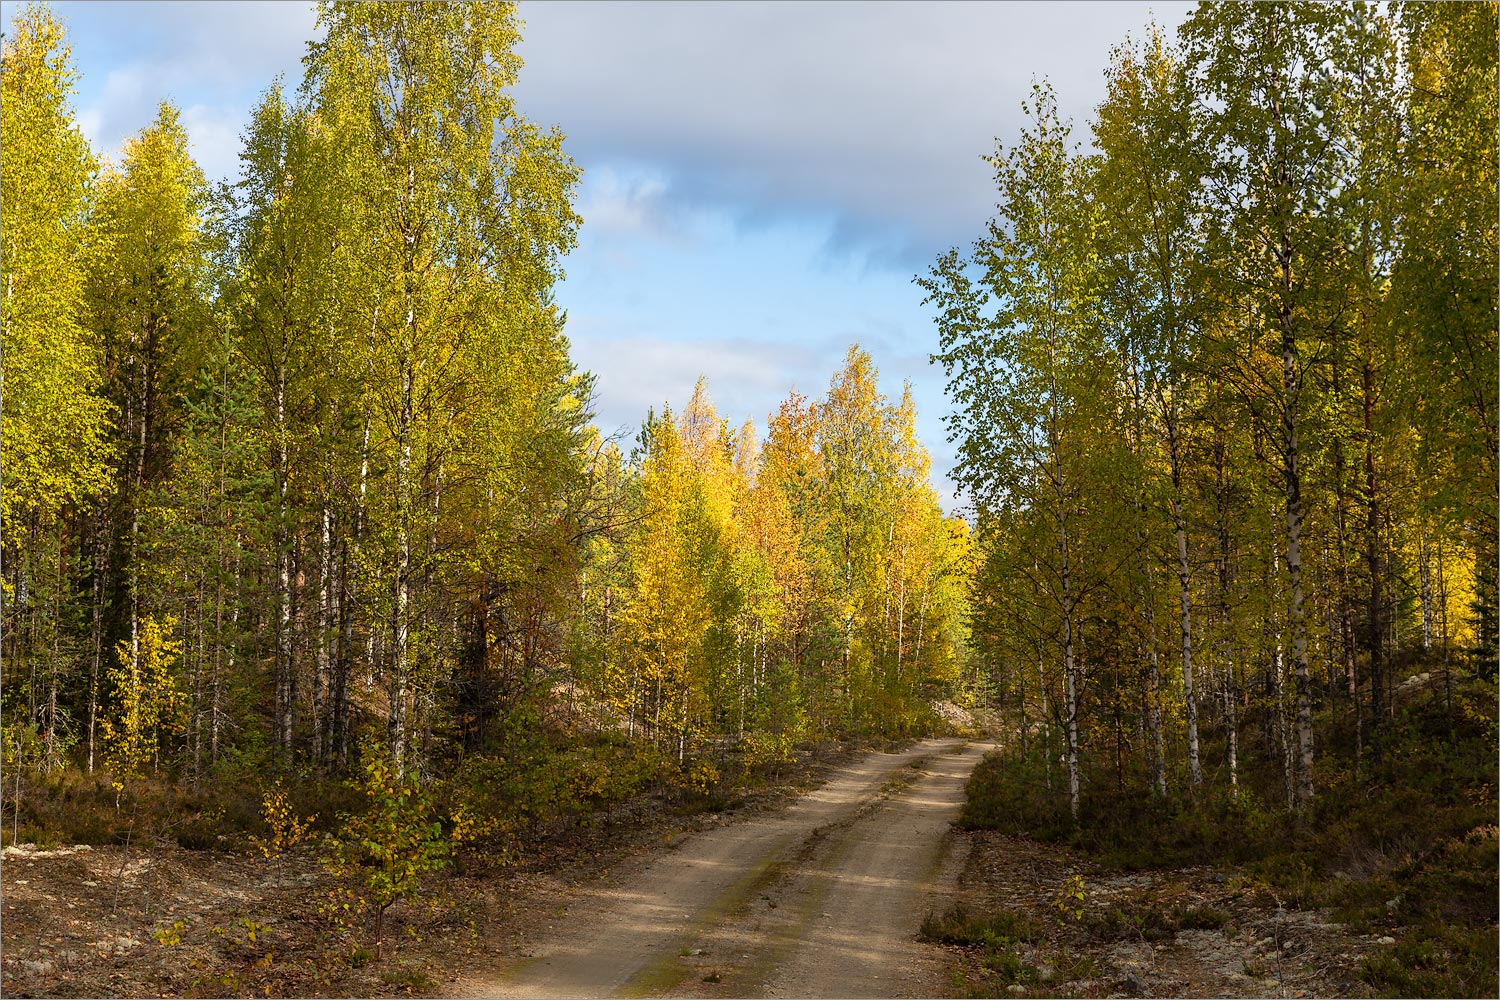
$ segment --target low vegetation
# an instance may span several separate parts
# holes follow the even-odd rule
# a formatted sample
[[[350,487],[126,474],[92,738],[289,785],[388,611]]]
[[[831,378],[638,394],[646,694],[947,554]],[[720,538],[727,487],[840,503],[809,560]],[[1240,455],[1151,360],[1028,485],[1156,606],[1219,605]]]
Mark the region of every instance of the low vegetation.
[[[1102,781],[1084,798],[1080,818],[1074,822],[1060,781],[1048,788],[1045,763],[1035,755],[1004,752],[987,757],[972,777],[962,822],[974,828],[994,829],[1074,848],[1104,872],[1217,866],[1227,888],[1262,896],[1268,905],[1325,909],[1352,933],[1394,938],[1396,944],[1367,958],[1361,975],[1376,994],[1395,996],[1493,996],[1497,988],[1497,883],[1495,705],[1489,684],[1472,678],[1458,682],[1449,696],[1439,690],[1399,707],[1385,729],[1389,741],[1378,770],[1368,765],[1356,781],[1350,760],[1329,747],[1319,774],[1322,793],[1307,814],[1285,809],[1278,768],[1249,769],[1240,787],[1169,797],[1120,793]],[[1213,906],[1147,903],[1129,909],[1085,905],[1081,924],[1098,940],[1166,940],[1185,928],[1218,929],[1227,915]],[[972,927],[988,918],[967,918]]]
[[[923,940],[962,948],[971,953],[986,984],[1003,987],[1018,986],[1056,987],[1073,980],[1089,978],[1096,973],[1095,963],[1088,956],[1072,954],[1065,948],[1048,945],[1047,929],[1036,919],[1018,911],[1003,909],[982,913],[971,913],[960,904],[939,915],[929,913],[922,922],[920,936]],[[974,985],[959,971],[953,985],[967,991]]]

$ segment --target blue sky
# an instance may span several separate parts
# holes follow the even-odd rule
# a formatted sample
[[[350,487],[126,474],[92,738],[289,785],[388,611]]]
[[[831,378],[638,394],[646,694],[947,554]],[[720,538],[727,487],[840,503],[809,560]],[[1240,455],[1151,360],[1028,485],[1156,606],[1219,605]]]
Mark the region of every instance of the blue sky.
[[[721,413],[735,425],[751,416],[759,426],[790,389],[820,396],[851,342],[870,350],[893,399],[910,380],[943,506],[958,509],[947,473],[955,453],[943,434],[943,373],[926,360],[937,344],[932,319],[911,279],[949,246],[969,246],[994,210],[990,169],[979,157],[1016,135],[1022,101],[1034,79],[1052,80],[1063,112],[1082,125],[1102,96],[1109,49],[1154,19],[1174,27],[1191,8],[1185,3],[522,3],[524,67],[516,94],[522,114],[565,132],[567,149],[585,170],[579,205],[585,222],[557,298],[567,311],[576,364],[598,373],[600,426],[633,433],[648,406],[683,402],[703,374]],[[160,99],[179,104],[198,160],[212,179],[229,175],[237,168],[238,138],[252,105],[277,72],[295,86],[316,17],[307,3],[74,3],[53,4],[68,24],[80,80],[75,105],[84,132],[106,156],[151,120]],[[18,5],[4,3],[7,24]]]

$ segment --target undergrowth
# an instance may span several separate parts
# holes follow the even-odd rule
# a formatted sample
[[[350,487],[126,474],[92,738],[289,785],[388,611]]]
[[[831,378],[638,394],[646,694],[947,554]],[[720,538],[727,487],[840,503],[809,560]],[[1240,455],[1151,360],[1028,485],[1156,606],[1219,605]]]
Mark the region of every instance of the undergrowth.
[[[973,996],[990,996],[993,989],[1015,986],[1050,987],[1096,975],[1097,967],[1091,956],[1074,954],[1050,941],[1044,923],[1024,913],[1010,909],[971,913],[961,905],[956,905],[941,915],[930,913],[923,920],[919,935],[922,940],[966,949],[972,954],[974,979],[958,974],[954,984]]]
[[[1375,991],[1389,996],[1473,996],[1497,994],[1497,899],[1496,710],[1493,686],[1472,678],[1456,685],[1450,701],[1443,691],[1403,704],[1383,728],[1383,759],[1376,769],[1367,750],[1358,774],[1346,747],[1325,745],[1316,771],[1317,799],[1304,815],[1283,808],[1279,768],[1248,761],[1237,790],[1216,784],[1193,793],[1157,797],[1140,788],[1120,788],[1114,772],[1088,774],[1078,822],[1069,813],[1061,769],[1040,755],[1009,752],[987,757],[971,777],[961,823],[1060,844],[1082,852],[1103,869],[1120,871],[1214,865],[1234,868],[1249,886],[1258,886],[1289,907],[1327,907],[1354,932],[1395,936],[1398,942],[1365,962],[1362,976]],[[1163,912],[1091,914],[1094,933],[1107,938],[1136,935],[1152,940],[1215,915]]]

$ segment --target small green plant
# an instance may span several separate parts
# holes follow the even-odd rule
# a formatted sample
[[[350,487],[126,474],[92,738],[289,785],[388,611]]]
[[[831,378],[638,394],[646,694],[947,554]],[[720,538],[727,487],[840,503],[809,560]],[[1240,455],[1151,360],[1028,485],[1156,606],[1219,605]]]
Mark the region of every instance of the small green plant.
[[[792,763],[795,759],[794,748],[795,741],[794,734],[786,732],[775,733],[755,731],[746,735],[744,743],[744,763],[746,768],[750,770],[766,768],[779,772],[782,766]]]
[[[414,966],[403,965],[381,973],[381,980],[387,985],[403,989],[410,994],[429,996],[436,992],[437,982],[424,969]]]
[[[1037,923],[1025,915],[1013,910],[1000,910],[986,914],[970,914],[960,903],[940,916],[930,913],[923,920],[920,931],[923,940],[941,944],[964,945],[1006,946],[1018,942],[1032,942],[1041,939],[1041,931]]]
[[[1081,875],[1073,872],[1064,882],[1054,900],[1054,906],[1062,917],[1066,919],[1071,916],[1074,920],[1083,920],[1086,895],[1085,883]]]
[[[181,936],[187,922],[182,919],[177,919],[154,930],[153,935],[163,947],[175,947],[181,943]]]
[[[358,786],[368,799],[368,808],[363,814],[341,816],[341,834],[330,839],[330,849],[323,862],[330,872],[347,883],[358,885],[361,891],[347,890],[342,900],[335,896],[328,902],[342,914],[369,906],[375,911],[374,939],[376,958],[382,955],[384,914],[394,903],[415,899],[425,875],[442,869],[449,861],[450,841],[437,818],[433,793],[411,774],[399,778],[388,754],[377,746],[367,746],[362,756],[364,774]]]
[[[707,795],[717,786],[720,780],[720,774],[718,770],[710,761],[695,761],[688,770],[685,776],[686,785],[695,793],[701,795]]]
[[[309,839],[311,827],[316,819],[314,815],[299,821],[293,810],[282,782],[278,779],[275,785],[265,790],[262,795],[262,817],[268,830],[268,836],[264,839],[252,833],[250,839],[266,858],[275,858],[297,844]]]
[[[162,619],[147,617],[141,622],[136,647],[122,640],[116,648],[116,662],[107,669],[107,679],[118,699],[119,716],[101,718],[101,739],[105,764],[111,775],[117,795],[122,792],[127,782],[144,774],[147,767],[157,765],[164,742],[183,728],[186,697],[176,678],[175,668],[183,643],[170,637],[177,625],[177,619],[169,616]]]
[[[1185,908],[1176,906],[1172,911],[1172,921],[1178,930],[1218,930],[1224,928],[1229,919],[1229,914],[1216,908],[1205,906],[1191,906]]]
[[[257,922],[249,917],[236,919],[235,923],[243,928],[248,942],[255,942],[269,929],[269,925]]]
[[[1065,950],[1060,950],[1057,955],[1052,959],[1059,978],[1063,980],[1072,980],[1091,979],[1097,977],[1099,973],[1097,962],[1090,954],[1074,955]]]
[[[1395,945],[1372,954],[1364,960],[1360,975],[1381,996],[1481,996],[1493,994],[1497,978],[1496,932],[1494,926],[1484,927],[1448,926],[1436,920],[1429,920],[1409,930]]]
[[[984,965],[994,974],[1002,986],[1035,984],[1038,980],[1038,971],[1035,966],[1024,961],[1014,949],[1008,948],[991,949],[984,960]]]
[[[1229,914],[1212,907],[1175,905],[1167,908],[1153,903],[1144,905],[1115,906],[1088,913],[1082,923],[1094,938],[1105,941],[1136,939],[1147,942],[1169,940],[1182,930],[1216,930],[1225,927],[1229,919]]]

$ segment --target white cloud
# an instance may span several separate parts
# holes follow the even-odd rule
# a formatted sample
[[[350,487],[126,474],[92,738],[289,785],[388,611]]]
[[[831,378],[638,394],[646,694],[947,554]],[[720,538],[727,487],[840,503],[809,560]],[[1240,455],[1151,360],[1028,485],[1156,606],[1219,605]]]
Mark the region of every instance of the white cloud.
[[[241,143],[240,135],[247,122],[243,115],[221,105],[204,105],[200,104],[184,109],[182,119],[189,136],[192,155],[209,179],[230,178],[238,174]]]
[[[1054,80],[1062,109],[1083,123],[1101,96],[1108,50],[1150,17],[1143,5],[1107,3],[654,3],[525,3],[519,105],[530,116],[562,126],[584,167],[624,160],[656,164],[669,176],[671,199],[727,205],[746,226],[777,215],[833,212],[833,245],[876,250],[904,267],[978,234],[994,203],[990,168],[979,158],[1017,130],[1021,101],[1035,76]],[[1165,2],[1156,13],[1170,25],[1181,18],[1190,5]]]
[[[237,170],[240,136],[254,102],[279,72],[293,88],[301,81],[301,58],[315,30],[312,4],[300,2],[150,3],[103,3],[62,0],[53,9],[69,26],[75,64],[80,76],[75,106],[80,127],[98,152],[117,160],[122,142],[151,124],[161,101],[170,100],[181,108],[194,156],[211,179],[225,178]],[[6,4],[3,17],[10,18],[12,5]]]
[[[109,71],[95,101],[80,109],[78,116],[79,127],[96,151],[112,153],[119,148],[124,139],[140,128],[122,128],[120,122],[150,121],[160,100],[151,94],[149,74],[137,65]]]
[[[571,323],[587,333],[572,330],[574,361],[581,367],[598,373],[598,423],[606,433],[624,428],[629,434],[641,423],[649,407],[660,413],[665,403],[679,411],[689,398],[699,377],[705,377],[720,415],[736,427],[749,417],[763,430],[770,402],[784,398],[794,384],[805,394],[818,396],[829,373],[815,375],[818,360],[811,352],[795,346],[733,337],[709,337],[688,343],[651,334],[610,332],[604,318],[575,317]]]
[[[675,228],[667,218],[668,206],[664,203],[669,184],[660,171],[634,172],[606,165],[585,174],[578,210],[591,234],[614,238],[626,238],[644,235],[660,235]]]
[[[579,209],[586,222],[561,293],[579,365],[600,374],[601,426],[635,428],[648,406],[683,402],[704,373],[726,418],[762,421],[792,386],[818,397],[851,340],[870,348],[890,394],[909,376],[917,386],[921,434],[932,450],[938,488],[947,493],[953,449],[943,441],[941,375],[925,363],[933,331],[907,280],[948,246],[968,244],[994,209],[993,173],[980,157],[1017,134],[1021,102],[1035,77],[1053,80],[1062,111],[1082,125],[1101,96],[1109,48],[1149,22],[1145,5],[1118,3],[525,3],[518,106],[529,118],[560,126],[585,173]],[[81,83],[76,104],[84,131],[105,154],[150,122],[164,97],[180,104],[196,156],[212,178],[233,172],[249,108],[278,72],[295,88],[315,18],[311,3],[93,3],[64,0],[53,8],[70,23]],[[1190,4],[1158,3],[1155,14],[1169,26],[1181,21]]]

